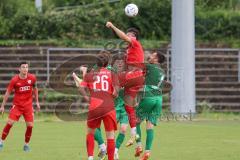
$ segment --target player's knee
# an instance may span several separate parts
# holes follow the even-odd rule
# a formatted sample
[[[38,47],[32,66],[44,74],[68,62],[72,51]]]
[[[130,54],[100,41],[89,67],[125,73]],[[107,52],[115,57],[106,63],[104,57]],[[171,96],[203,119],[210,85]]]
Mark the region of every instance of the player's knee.
[[[123,125],[122,127],[121,125],[120,132],[120,133],[125,134],[126,134],[127,129],[127,125]]]
[[[151,129],[155,126],[149,121],[148,121],[146,127],[146,129]]]
[[[114,131],[107,131],[106,134],[107,139],[114,139]]]
[[[126,130],[122,129],[121,128],[120,133],[125,135],[126,134]]]
[[[34,125],[34,123],[32,122],[26,122],[26,126],[29,127],[33,127]]]
[[[15,121],[11,119],[8,119],[7,124],[12,125],[13,125]]]
[[[87,132],[88,130],[88,134],[94,134],[95,133],[95,129],[89,128],[88,128]]]

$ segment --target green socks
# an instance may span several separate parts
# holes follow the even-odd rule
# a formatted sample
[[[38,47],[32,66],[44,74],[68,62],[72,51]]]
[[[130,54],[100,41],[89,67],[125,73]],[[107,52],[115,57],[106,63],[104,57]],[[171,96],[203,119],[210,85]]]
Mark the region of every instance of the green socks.
[[[145,150],[151,150],[153,140],[154,134],[153,129],[147,129],[147,132],[146,130],[147,134],[146,143]]]
[[[124,140],[125,136],[125,134],[121,133],[119,133],[117,138],[116,141],[116,148],[119,149]]]
[[[139,125],[138,123],[136,127],[137,131],[138,136],[139,134],[139,139],[137,139],[137,143],[141,142],[141,131],[140,122]]]
[[[101,129],[99,128],[98,127],[95,131],[94,138],[97,142],[99,146],[100,145],[104,143],[103,137],[102,139]]]

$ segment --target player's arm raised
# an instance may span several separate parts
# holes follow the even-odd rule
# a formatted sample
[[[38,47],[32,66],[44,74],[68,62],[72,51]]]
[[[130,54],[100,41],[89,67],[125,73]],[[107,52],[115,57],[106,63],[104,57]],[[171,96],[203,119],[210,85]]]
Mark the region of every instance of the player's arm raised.
[[[86,102],[89,102],[90,99],[88,95],[88,75],[85,75],[84,78],[84,80],[79,83],[79,87],[78,88],[80,93],[83,97]]]
[[[110,28],[116,33],[118,37],[125,41],[129,43],[131,43],[131,38],[128,37],[124,32],[119,29],[114,25],[110,22],[107,22],[106,25],[106,27]]]

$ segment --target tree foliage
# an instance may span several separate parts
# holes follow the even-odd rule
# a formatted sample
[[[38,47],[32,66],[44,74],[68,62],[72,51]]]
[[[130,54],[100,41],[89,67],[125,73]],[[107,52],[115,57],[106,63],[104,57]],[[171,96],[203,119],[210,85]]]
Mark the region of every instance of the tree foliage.
[[[44,8],[45,8],[43,13],[38,13],[34,6],[34,0],[0,0],[0,39],[53,39],[51,38],[58,39],[64,38],[73,39],[83,39],[112,38],[113,36],[110,30],[105,27],[106,21],[111,21],[124,31],[129,27],[138,27],[141,32],[141,37],[145,39],[170,40],[171,34],[171,0],[153,0],[149,1],[137,0],[128,1],[128,0],[111,3],[106,0],[84,0],[80,1],[76,0],[43,0]],[[196,0],[196,35],[197,39],[205,40],[213,40],[227,38],[225,37],[239,39],[240,35],[240,13],[229,8],[238,6],[240,0],[225,0],[221,1],[211,0]],[[127,17],[124,13],[124,7],[130,2],[136,4],[139,8],[139,15],[134,18]],[[55,10],[54,7],[73,6],[75,5],[79,6],[77,8],[60,11]]]

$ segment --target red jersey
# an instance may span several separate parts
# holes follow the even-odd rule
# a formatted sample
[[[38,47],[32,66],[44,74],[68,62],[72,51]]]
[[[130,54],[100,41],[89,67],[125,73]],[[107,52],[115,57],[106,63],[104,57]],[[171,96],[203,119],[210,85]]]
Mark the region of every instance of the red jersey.
[[[144,52],[142,47],[139,41],[134,38],[131,38],[131,44],[128,45],[127,50],[126,63],[128,64],[135,63],[139,64],[140,63],[144,63]]]
[[[90,95],[90,104],[89,109],[90,113],[89,118],[92,119],[98,118],[114,110],[114,99],[112,95],[114,91],[114,86],[117,85],[117,81],[116,77],[112,72],[105,68],[102,68],[97,71],[90,71],[92,72],[86,74],[84,78],[84,80],[80,85],[89,89]]]
[[[36,81],[36,79],[35,75],[31,74],[28,74],[26,79],[20,79],[19,75],[16,75],[11,79],[10,84],[9,83],[7,90],[11,93],[13,89],[14,90],[14,94],[13,105],[15,105],[19,107],[32,107],[32,91]]]

